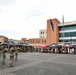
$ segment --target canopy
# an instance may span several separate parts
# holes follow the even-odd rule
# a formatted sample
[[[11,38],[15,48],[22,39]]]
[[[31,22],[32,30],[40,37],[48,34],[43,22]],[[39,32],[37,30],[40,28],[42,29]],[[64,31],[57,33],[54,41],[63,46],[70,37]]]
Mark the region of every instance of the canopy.
[[[46,44],[44,44],[39,47],[41,48],[45,48],[49,45]]]
[[[15,46],[31,46],[29,44],[25,43],[20,43]]]
[[[76,45],[74,45],[75,50],[76,49]]]
[[[6,41],[8,42],[1,43],[1,45],[6,46],[4,45],[9,46],[13,46],[17,45],[13,42],[12,42]]]
[[[48,47],[55,48],[61,47],[61,46],[55,43],[51,44],[49,44]]]
[[[65,48],[66,46],[66,48],[69,47],[70,48],[75,46],[70,43],[66,43],[63,45],[61,46]]]

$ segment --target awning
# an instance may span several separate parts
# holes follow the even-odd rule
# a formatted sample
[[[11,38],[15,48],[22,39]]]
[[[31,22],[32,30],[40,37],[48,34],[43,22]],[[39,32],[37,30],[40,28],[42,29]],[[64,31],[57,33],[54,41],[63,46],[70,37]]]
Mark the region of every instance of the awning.
[[[64,43],[66,44],[62,45],[63,48],[67,47],[65,48],[70,47],[68,48],[74,47],[74,45],[70,43]]]
[[[53,48],[57,48],[61,47],[61,46],[55,43],[51,44],[49,44],[48,47]]]
[[[49,45],[46,44],[44,44],[39,47],[41,48],[45,48]]]

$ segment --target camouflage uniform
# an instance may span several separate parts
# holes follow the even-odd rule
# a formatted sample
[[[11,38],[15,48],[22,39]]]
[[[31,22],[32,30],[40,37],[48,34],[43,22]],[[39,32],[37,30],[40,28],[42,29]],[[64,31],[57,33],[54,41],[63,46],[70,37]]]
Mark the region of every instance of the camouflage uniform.
[[[0,46],[0,59],[2,55],[3,46]]]
[[[29,49],[32,54],[32,46],[30,46]]]
[[[9,49],[10,57],[10,67],[13,67],[14,55],[15,49],[16,48],[12,47]]]
[[[0,47],[0,57],[1,59],[2,49],[3,49],[1,45]]]
[[[2,65],[6,64],[5,63],[6,55],[6,51],[7,53],[8,49],[9,48],[5,47],[4,48],[2,51]]]
[[[25,50],[26,50],[24,46],[23,49],[25,54]]]
[[[18,59],[18,54],[19,50],[22,50],[18,47],[16,47],[15,50],[15,61],[19,60]]]

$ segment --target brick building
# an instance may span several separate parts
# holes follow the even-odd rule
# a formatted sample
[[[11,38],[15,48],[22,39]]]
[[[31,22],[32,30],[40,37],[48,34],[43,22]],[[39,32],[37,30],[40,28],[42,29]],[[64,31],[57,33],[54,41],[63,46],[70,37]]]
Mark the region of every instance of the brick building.
[[[39,48],[41,45],[46,44],[46,38],[30,38],[29,41],[29,45],[36,47],[34,48]]]
[[[39,35],[42,36],[44,34],[41,35],[40,33],[43,33],[45,30],[46,34],[45,33],[46,37],[47,38],[41,38],[43,37],[39,38],[33,38],[31,39],[30,37],[29,42],[29,44],[37,48],[38,47],[44,44],[48,44],[47,45],[54,43],[58,43],[59,41],[59,37],[58,24],[60,23],[56,18],[51,20],[54,25],[54,32],[51,27],[50,19],[48,20],[47,21],[47,29],[42,30],[40,31]],[[47,42],[42,42],[45,41]]]
[[[59,41],[59,35],[58,24],[60,23],[56,18],[51,20],[54,26],[54,30],[53,32],[52,27],[50,23],[50,19],[48,20],[47,21],[47,44],[58,43]]]
[[[1,35],[0,38],[0,43],[2,43],[8,41],[8,38],[4,36]]]

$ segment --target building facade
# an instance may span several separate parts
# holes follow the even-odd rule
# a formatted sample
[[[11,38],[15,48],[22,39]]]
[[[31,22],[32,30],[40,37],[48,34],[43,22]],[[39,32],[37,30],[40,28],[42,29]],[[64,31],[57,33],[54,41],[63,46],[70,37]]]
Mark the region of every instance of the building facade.
[[[60,23],[59,25],[58,23],[59,35],[59,43],[62,43],[60,44],[64,43],[69,42],[73,44],[76,44],[76,21],[71,21],[73,22],[65,22],[64,25]]]
[[[64,24],[60,23],[60,21],[58,19],[54,18],[55,19],[51,19],[47,20],[47,27],[44,31],[43,29],[39,31],[39,34],[40,38],[37,38],[29,39],[29,44],[35,47],[39,47],[41,45],[45,43],[40,42],[43,40],[46,40],[45,44],[48,44],[47,45],[55,43],[60,44],[69,43],[76,44],[76,21],[66,22]],[[43,35],[44,37],[44,32],[47,34],[45,36],[46,38],[42,37]],[[54,31],[52,28],[52,24],[54,25]],[[46,37],[46,36],[47,36],[48,37]],[[52,22],[52,23],[51,23],[51,22]]]
[[[29,45],[36,47],[34,48],[39,48],[41,45],[46,44],[46,38],[32,38],[30,39],[29,40]]]
[[[8,38],[4,36],[1,35],[0,38],[0,43],[2,43],[8,41]]]
[[[39,38],[46,38],[47,36],[47,30],[46,29],[42,29],[40,30],[39,31]]]
[[[50,23],[50,20],[47,20],[47,44],[50,44],[55,43],[60,44],[69,43],[76,44],[76,21],[66,22],[64,24],[59,22],[57,19],[52,19],[52,23],[54,24],[54,30],[53,32],[52,27]]]
[[[59,41],[59,34],[58,25],[60,22],[55,18],[56,19],[51,19],[47,20],[47,44],[58,43]],[[51,20],[54,26],[54,31],[52,28],[52,24],[51,26],[50,20]]]
[[[11,41],[17,44],[21,42],[21,40],[12,39],[8,39],[8,41]]]

